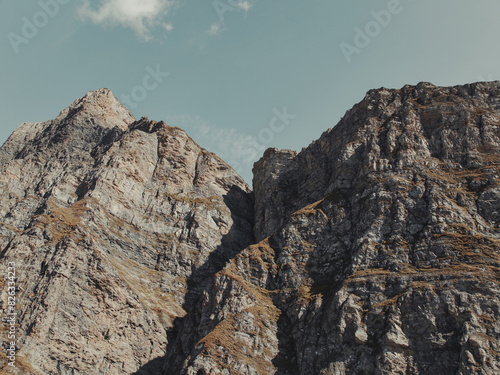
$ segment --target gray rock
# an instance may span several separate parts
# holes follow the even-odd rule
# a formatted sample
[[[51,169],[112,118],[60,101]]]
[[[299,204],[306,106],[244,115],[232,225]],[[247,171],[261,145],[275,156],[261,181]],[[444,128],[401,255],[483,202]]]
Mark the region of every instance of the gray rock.
[[[16,263],[19,306],[18,371],[48,374],[131,374],[153,360],[164,356],[168,342],[167,334],[175,319],[186,314],[196,287],[221,268],[232,255],[253,242],[252,198],[249,187],[226,163],[200,147],[180,129],[145,119],[137,120],[117,101],[109,90],[101,89],[76,101],[54,120],[34,125],[24,124],[13,134],[2,148],[3,161],[1,166],[2,264],[12,261]],[[7,310],[7,288],[2,288],[1,309]]]
[[[216,345],[199,345],[187,358],[180,373],[189,373],[202,363],[211,364],[198,374],[220,373],[257,374],[263,367],[276,374],[495,374],[500,372],[499,327],[500,296],[498,267],[499,235],[497,222],[500,140],[500,86],[498,82],[443,88],[424,83],[399,90],[373,90],[343,118],[337,126],[297,154],[288,151],[268,150],[254,168],[255,206],[255,235],[261,242],[240,252],[217,277],[198,314],[208,334],[196,340],[202,344],[219,327],[225,327],[225,338]],[[239,356],[254,350],[253,341],[240,341],[237,336],[245,333],[278,340],[278,354],[273,346],[268,347],[269,355],[243,361]],[[255,306],[271,311],[276,308],[279,314],[262,313],[261,323],[236,329],[231,321]],[[218,287],[228,274],[234,275],[232,283],[224,288]],[[238,372],[231,370],[242,361],[248,366]],[[206,318],[209,314],[218,318],[211,326]],[[177,367],[166,368],[165,374],[177,373]]]
[[[53,121],[22,125],[0,149],[0,198],[2,262],[16,261],[19,305],[18,373],[40,374],[283,374],[500,374],[499,202],[500,130],[500,82],[442,88],[425,83],[396,90],[374,89],[337,124],[301,152],[271,149],[254,165],[254,193],[225,162],[198,146],[182,130],[143,118],[137,122],[107,89],[93,92],[78,100]],[[0,308],[6,313],[7,295],[4,276]]]

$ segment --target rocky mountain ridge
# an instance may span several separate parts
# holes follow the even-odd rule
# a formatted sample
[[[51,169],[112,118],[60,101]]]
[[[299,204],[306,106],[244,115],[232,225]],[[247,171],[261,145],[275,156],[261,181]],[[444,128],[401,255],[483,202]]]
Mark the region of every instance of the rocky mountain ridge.
[[[22,125],[2,147],[1,199],[2,223],[0,237],[3,262],[12,261],[17,265],[19,333],[17,360],[21,372],[55,374],[132,373],[150,360],[165,353],[168,331],[174,319],[185,314],[184,306],[196,286],[217,270],[209,258],[224,259],[253,242],[252,225],[253,202],[247,184],[223,161],[200,147],[181,130],[143,118],[137,122],[107,89],[88,93],[65,110],[55,120],[33,125],[37,134],[30,133],[28,124]],[[6,310],[6,288],[2,288],[2,308]]]
[[[425,83],[396,90],[374,89],[335,126],[301,152],[269,149],[254,166],[254,191],[222,160],[198,146],[182,130],[143,118],[137,122],[106,88],[91,92],[68,107],[54,121],[21,125],[0,149],[1,261],[17,263],[19,308],[18,373],[41,374],[451,374],[495,374],[500,372],[500,292],[499,288],[500,212],[500,82],[442,88]],[[6,287],[2,287],[2,311],[7,307]]]

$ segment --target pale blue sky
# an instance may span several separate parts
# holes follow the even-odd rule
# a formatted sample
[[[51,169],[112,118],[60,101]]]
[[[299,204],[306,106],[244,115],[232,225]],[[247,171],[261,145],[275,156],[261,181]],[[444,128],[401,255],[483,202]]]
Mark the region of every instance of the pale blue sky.
[[[130,96],[137,99],[130,109],[137,118],[144,116],[182,128],[202,146],[216,153],[235,167],[247,181],[251,183],[251,166],[267,147],[289,148],[299,150],[338,122],[341,116],[365,95],[368,89],[382,87],[399,88],[404,85],[427,81],[440,85],[452,85],[484,80],[500,80],[500,0],[374,0],[370,1],[326,0],[305,1],[293,0],[79,0],[4,1],[0,2],[0,83],[1,144],[20,123],[52,119],[64,108],[88,91],[107,86],[120,99]],[[158,83],[146,77],[151,69],[162,72]],[[35,23],[35,31],[24,25],[26,21]],[[359,29],[372,35],[367,37],[359,36]],[[341,47],[352,52],[347,58]]]

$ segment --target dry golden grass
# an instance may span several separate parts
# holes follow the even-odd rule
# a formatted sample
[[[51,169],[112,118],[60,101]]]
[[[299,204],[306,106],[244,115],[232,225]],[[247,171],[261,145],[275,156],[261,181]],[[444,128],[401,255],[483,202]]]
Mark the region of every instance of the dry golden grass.
[[[13,231],[17,233],[21,233],[23,231],[15,227],[4,222],[0,222],[0,226],[2,226],[9,230]]]
[[[250,264],[258,264],[262,269],[266,269],[268,271],[277,271],[277,267],[274,261],[275,255],[275,251],[269,244],[269,239],[267,238],[258,243],[250,246],[239,255],[248,259]],[[230,262],[232,263],[233,267],[237,267],[234,259]]]
[[[384,309],[388,307],[396,305],[400,297],[403,296],[404,292],[393,297],[371,306],[371,309]]]
[[[52,234],[52,244],[56,244],[69,235],[76,243],[81,239],[74,229],[80,224],[82,215],[90,209],[86,206],[90,200],[86,198],[79,201],[68,207],[63,207],[59,206],[50,198],[47,203],[48,205],[49,213],[37,216],[36,219],[36,227],[45,228],[49,229]]]
[[[316,293],[313,289],[312,280],[308,279],[305,279],[305,280],[298,289],[298,301],[301,305],[305,306],[309,305],[312,301],[316,300],[321,299],[323,298],[323,294],[320,292]]]
[[[26,357],[18,355],[17,357],[16,355],[16,364],[19,369],[23,371],[27,374],[34,375],[41,375],[41,373],[34,369],[34,368],[31,364]]]
[[[276,308],[270,303],[266,305],[255,305],[243,310],[236,314],[227,317],[222,321],[207,335],[196,345],[203,345],[204,356],[210,357],[215,362],[222,368],[228,369],[231,375],[240,375],[230,364],[245,364],[255,368],[258,374],[269,374],[272,369],[269,366],[271,365],[270,360],[276,355],[268,348],[263,347],[257,348],[254,346],[248,348],[247,343],[239,336],[234,333],[238,331],[243,334],[247,335],[249,341],[253,337],[260,335],[265,339],[268,335],[268,330],[277,323],[278,316],[275,312]],[[253,317],[254,328],[246,332],[241,332],[236,326],[238,317],[246,313],[251,313]]]
[[[351,275],[346,278],[346,282],[350,282],[361,278],[372,277],[383,277],[401,275],[411,275],[416,273],[418,271],[414,267],[410,265],[406,265],[404,269],[394,272],[386,269],[378,268],[370,268],[362,270],[358,270]]]
[[[42,373],[36,370],[31,364],[27,358],[21,355],[16,355],[16,359],[15,366],[17,375],[42,375]],[[0,353],[0,372],[3,374],[13,374],[12,368],[8,364],[8,359],[5,353],[2,350]]]
[[[205,206],[209,209],[213,209],[223,204],[222,198],[218,196],[212,196],[205,198],[199,197],[195,198],[187,196],[181,196],[173,194],[164,194],[164,197],[170,198],[178,202],[183,202],[188,204],[190,208],[201,206]]]
[[[142,305],[147,309],[155,312],[164,325],[171,326],[175,318],[184,316],[187,313],[171,294],[163,292],[160,288],[159,283],[165,277],[164,273],[147,267],[130,259],[126,258],[121,254],[116,253],[112,248],[108,248],[110,256],[106,258],[116,270],[122,280],[136,297],[137,296]]]
[[[449,247],[458,257],[460,261],[467,263],[491,265],[500,263],[500,252],[497,250],[500,249],[500,240],[480,235],[472,235],[468,234],[469,230],[467,226],[456,224],[449,227],[458,230],[456,231],[446,231],[440,234],[436,234],[433,236],[438,244]]]
[[[326,217],[326,215],[322,209],[321,206],[321,202],[324,200],[321,200],[304,207],[303,208],[296,211],[291,215],[294,216],[300,215],[309,216],[314,216],[318,214],[320,214]]]

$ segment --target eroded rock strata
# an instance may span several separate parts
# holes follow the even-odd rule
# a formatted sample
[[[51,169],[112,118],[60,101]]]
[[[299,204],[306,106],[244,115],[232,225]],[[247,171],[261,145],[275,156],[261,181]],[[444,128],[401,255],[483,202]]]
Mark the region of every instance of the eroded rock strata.
[[[190,303],[188,299],[206,279],[221,268],[225,261],[253,242],[253,202],[249,187],[225,162],[200,147],[180,129],[145,119],[137,120],[117,101],[109,90],[99,90],[79,99],[52,121],[32,125],[24,124],[13,134],[2,148],[0,187],[2,263],[16,262],[19,308],[18,368],[31,373],[52,374],[130,374],[153,359],[164,355],[167,343],[167,333],[175,319],[184,315]],[[6,288],[3,288],[2,307],[6,308]]]
[[[500,155],[500,84],[493,83],[444,88],[421,84],[397,90],[380,89],[369,92],[363,101],[350,110],[336,127],[328,131],[300,153],[270,149],[254,166],[255,211],[255,233],[258,243],[243,250],[219,273],[200,301],[198,334],[179,366],[165,367],[165,373],[206,374],[499,374],[499,261],[500,239],[498,215],[500,211],[499,163]]]
[[[137,122],[107,89],[97,90],[76,101],[53,121],[22,125],[0,149],[1,228],[0,237],[2,263],[16,261],[19,305],[18,373],[43,374],[305,374],[500,374],[499,272],[500,232],[500,82],[442,88],[425,83],[396,90],[374,89],[335,126],[301,152],[269,149],[254,166],[254,193],[227,164],[192,141],[182,130],[143,118]],[[6,309],[6,287],[2,293],[2,310]]]

